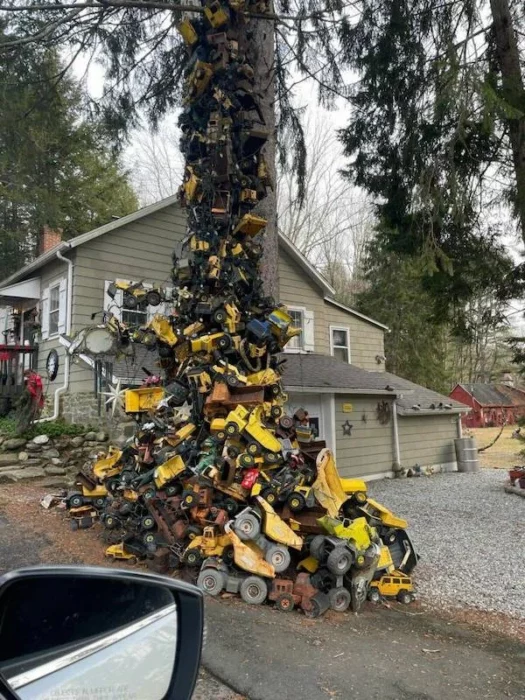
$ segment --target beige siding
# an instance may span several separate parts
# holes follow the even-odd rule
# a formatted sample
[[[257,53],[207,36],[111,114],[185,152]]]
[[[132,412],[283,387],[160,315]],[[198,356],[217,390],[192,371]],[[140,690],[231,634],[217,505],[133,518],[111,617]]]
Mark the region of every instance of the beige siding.
[[[104,281],[119,279],[142,280],[152,283],[165,283],[170,281],[172,262],[172,251],[182,240],[186,233],[185,215],[176,204],[172,206],[112,231],[78,247],[74,271],[74,285],[72,331],[75,332],[92,323],[90,316],[93,312],[102,310],[104,301]],[[92,391],[93,387],[93,372],[83,363],[72,366],[71,391],[76,392]],[[138,370],[132,369],[132,374]]]
[[[426,466],[456,462],[454,446],[454,440],[457,436],[457,416],[445,415],[437,415],[435,416],[421,416],[407,417],[399,416],[398,423],[401,465],[406,468],[412,467],[417,464],[422,467]]]
[[[384,398],[358,398],[348,395],[335,395],[335,415],[337,467],[342,477],[364,477],[391,471],[393,460],[393,434],[392,421],[383,426],[377,419],[376,412],[377,403]],[[348,420],[352,427],[351,436],[343,435],[343,425]],[[343,412],[343,404],[352,404],[352,412]]]
[[[279,257],[279,285],[281,302],[290,306],[304,307],[314,312],[315,336],[315,352],[323,354],[330,354],[330,325],[348,328],[350,332],[350,362],[360,368],[376,371],[384,371],[384,363],[378,364],[375,356],[384,354],[384,330],[369,323],[335,306],[324,301],[322,290],[309,279],[304,272],[293,260],[288,254],[281,250]]]
[[[38,351],[38,372],[44,379],[44,385],[46,388],[46,395],[51,398],[53,397],[55,390],[63,385],[64,381],[65,348],[61,345],[57,336],[46,340],[40,340]],[[58,282],[62,279],[67,279],[68,273],[68,264],[57,260],[46,264],[40,271],[41,285],[42,290],[56,282]],[[51,349],[56,349],[59,357],[59,367],[57,376],[53,382],[47,382],[46,360]]]

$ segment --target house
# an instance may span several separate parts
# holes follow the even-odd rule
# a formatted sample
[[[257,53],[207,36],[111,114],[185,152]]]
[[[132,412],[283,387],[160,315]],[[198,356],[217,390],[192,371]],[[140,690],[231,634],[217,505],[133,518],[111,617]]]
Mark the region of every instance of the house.
[[[400,467],[435,466],[454,470],[456,463],[454,440],[461,432],[460,416],[468,407],[384,371],[384,337],[386,326],[334,301],[332,287],[284,236],[279,237],[279,270],[280,301],[286,304],[302,333],[286,347],[284,378],[291,409],[306,408],[312,424],[335,453],[342,475],[372,478],[390,474]],[[124,385],[139,385],[145,375],[141,367],[153,368],[155,356],[139,345],[135,355],[113,362],[96,362],[83,355],[75,363],[67,351],[77,331],[96,322],[91,317],[113,303],[106,293],[109,283],[116,279],[170,284],[172,250],[180,246],[186,234],[185,214],[173,196],[65,242],[49,241],[50,231],[44,232],[42,255],[0,283],[0,305],[4,305],[4,334],[9,342],[38,347],[37,370],[46,378],[50,415],[61,415],[75,422],[91,423],[104,418],[105,386],[109,377],[113,385],[120,379]],[[147,321],[149,310],[116,310],[124,322]]]
[[[463,403],[471,407],[471,411],[462,416],[462,422],[465,427],[474,428],[496,426],[500,426],[504,424],[515,424],[519,418],[525,416],[525,392],[506,384],[470,383],[472,384],[457,384],[450,393],[450,398]]]

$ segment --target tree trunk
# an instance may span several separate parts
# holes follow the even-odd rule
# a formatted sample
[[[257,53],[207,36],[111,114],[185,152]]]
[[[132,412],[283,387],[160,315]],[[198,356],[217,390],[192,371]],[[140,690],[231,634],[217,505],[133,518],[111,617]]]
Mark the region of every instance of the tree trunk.
[[[277,231],[276,182],[276,139],[274,47],[275,35],[273,22],[259,19],[250,21],[250,27],[254,34],[253,40],[257,48],[257,58],[253,67],[255,72],[255,88],[260,97],[260,108],[270,135],[263,151],[270,176],[274,186],[274,191],[268,190],[268,195],[254,211],[268,220],[267,226],[264,233],[263,250],[263,257],[260,270],[266,294],[271,295],[278,299],[279,288],[278,273],[278,238]]]
[[[490,0],[496,46],[496,54],[502,78],[502,93],[505,100],[517,116],[506,117],[512,151],[516,182],[515,209],[520,222],[522,236],[525,241],[525,92],[519,58],[519,53],[508,0]]]

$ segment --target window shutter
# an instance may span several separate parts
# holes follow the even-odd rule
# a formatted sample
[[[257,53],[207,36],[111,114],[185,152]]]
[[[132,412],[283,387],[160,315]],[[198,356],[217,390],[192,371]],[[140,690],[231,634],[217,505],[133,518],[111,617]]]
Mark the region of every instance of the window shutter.
[[[48,286],[42,291],[41,306],[41,331],[42,339],[45,340],[49,337],[49,297],[50,291]]]
[[[315,347],[314,338],[314,311],[306,309],[304,312],[303,349],[308,352],[314,352]]]
[[[66,322],[68,310],[67,307],[67,279],[60,280],[59,293],[59,311],[58,330],[59,334],[64,334],[66,331]]]
[[[111,298],[108,293],[108,288],[112,281],[105,280],[104,285],[104,300],[103,307],[104,311],[110,312],[119,320],[121,320],[122,294],[122,290],[117,290],[117,292],[114,299]]]

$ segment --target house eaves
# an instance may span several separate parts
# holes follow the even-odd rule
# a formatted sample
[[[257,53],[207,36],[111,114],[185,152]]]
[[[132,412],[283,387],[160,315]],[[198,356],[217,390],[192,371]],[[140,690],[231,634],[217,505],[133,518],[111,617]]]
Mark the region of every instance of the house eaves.
[[[324,301],[334,306],[343,310],[352,315],[361,319],[386,331],[389,331],[389,327],[355,310],[340,303],[329,297],[324,297]]]

